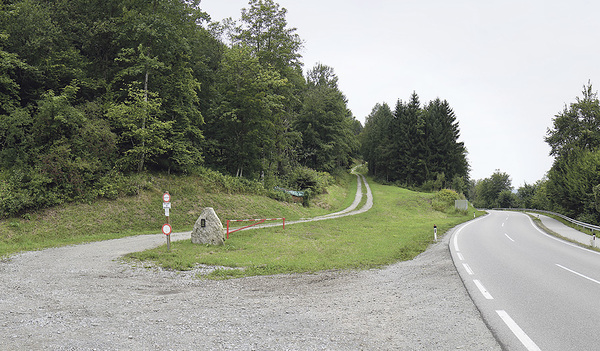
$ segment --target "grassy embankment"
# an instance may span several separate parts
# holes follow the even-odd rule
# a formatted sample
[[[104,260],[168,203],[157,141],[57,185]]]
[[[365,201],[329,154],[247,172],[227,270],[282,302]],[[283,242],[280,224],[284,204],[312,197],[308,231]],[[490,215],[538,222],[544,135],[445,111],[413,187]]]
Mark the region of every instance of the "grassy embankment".
[[[356,269],[377,267],[397,261],[410,259],[426,249],[432,241],[432,227],[437,224],[439,236],[452,227],[473,217],[472,211],[467,216],[450,210],[449,214],[433,210],[431,204],[434,194],[419,193],[391,186],[385,186],[370,182],[374,195],[374,207],[366,213],[343,218],[281,227],[237,232],[221,247],[194,245],[187,241],[172,243],[172,250],[168,253],[165,246],[132,255],[130,259],[149,260],[172,269],[190,269],[200,264],[230,267],[214,271],[211,276],[216,279],[242,276],[296,272],[309,272],[332,269]],[[161,196],[166,189],[172,196],[171,223],[175,231],[190,231],[203,207],[213,207],[224,224],[227,219],[281,217],[291,220],[316,216],[346,208],[352,203],[356,189],[356,177],[349,175],[345,184],[328,187],[328,193],[315,198],[312,207],[306,208],[296,204],[280,202],[262,196],[243,194],[229,194],[223,186],[198,176],[184,176],[174,177],[147,175],[139,195],[111,200],[100,200],[89,204],[81,203],[65,205],[16,218],[0,220],[0,257],[19,252],[141,234],[158,233],[165,220]]]
[[[370,182],[374,197],[374,207],[366,213],[337,219],[289,225],[284,229],[280,227],[238,232],[232,234],[223,246],[194,245],[189,240],[173,243],[170,253],[165,246],[128,256],[131,260],[152,261],[163,267],[178,270],[192,269],[199,264],[218,266],[225,266],[212,272],[207,278],[222,279],[246,276],[339,269],[362,269],[378,267],[402,260],[409,260],[425,250],[433,240],[433,226],[438,225],[438,236],[458,224],[473,218],[473,210],[463,214],[450,209],[446,213],[433,210],[431,202],[435,194],[419,193],[391,186],[386,186]],[[349,192],[347,202],[351,202],[354,192]]]
[[[191,230],[203,207],[213,207],[223,222],[229,219],[268,217],[284,217],[289,220],[321,215],[351,204],[352,198],[347,199],[347,192],[356,192],[356,180],[353,189],[348,190],[356,176],[348,176],[345,184],[332,186],[328,189],[330,194],[314,198],[314,206],[307,208],[300,205],[276,201],[272,199],[257,195],[238,193],[231,194],[230,186],[222,183],[228,178],[213,179],[201,176],[169,176],[148,174],[141,178],[139,195],[130,197],[122,197],[115,200],[100,199],[91,203],[72,203],[24,215],[20,217],[0,220],[0,257],[20,252],[117,238],[141,234],[160,233],[165,220],[162,204],[162,193],[168,190],[172,196],[172,208],[170,212],[170,222],[175,232]]]

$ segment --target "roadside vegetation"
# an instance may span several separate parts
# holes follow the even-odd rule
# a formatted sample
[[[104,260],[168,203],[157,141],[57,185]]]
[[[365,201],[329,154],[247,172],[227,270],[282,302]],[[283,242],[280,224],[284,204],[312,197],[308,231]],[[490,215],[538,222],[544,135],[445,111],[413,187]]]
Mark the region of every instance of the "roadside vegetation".
[[[535,224],[541,229],[547,233],[561,239],[572,243],[576,245],[586,247],[587,249],[596,251],[600,252],[600,248],[584,243],[582,243],[576,240],[563,236],[544,225],[541,219],[537,216],[532,213],[522,212],[530,217]],[[593,234],[590,230],[585,228],[579,227],[574,224],[563,219],[557,216],[551,214],[543,213],[543,215],[553,218],[570,227],[586,234],[590,235],[590,239]]]
[[[532,184],[525,184],[514,191],[509,174],[497,170],[488,178],[480,180],[472,180],[469,189],[468,196],[477,208],[523,208],[552,211],[589,224],[600,225],[600,103],[597,92],[593,90],[591,82],[583,87],[581,97],[576,97],[575,101],[565,106],[563,110],[554,116],[552,127],[548,129],[545,141],[551,147],[550,155],[554,157],[553,165],[543,178]]]
[[[223,222],[227,219],[266,217],[285,217],[290,220],[321,215],[350,205],[356,190],[356,177],[348,174],[338,176],[334,182],[332,177],[327,185],[327,194],[317,195],[312,198],[310,207],[292,203],[285,195],[274,195],[263,187],[260,182],[252,182],[203,169],[195,174],[171,176],[162,174],[144,173],[131,178],[123,179],[121,185],[114,185],[135,189],[136,194],[119,196],[113,199],[98,199],[89,202],[81,201],[68,203],[0,220],[0,257],[23,251],[34,250],[93,241],[105,240],[134,235],[154,233],[160,233],[160,229],[165,220],[162,204],[162,194],[167,190],[172,196],[172,208],[170,214],[170,222],[175,232],[191,230],[203,207],[213,207]],[[283,197],[283,201],[268,196]],[[350,198],[348,192],[353,193]]]

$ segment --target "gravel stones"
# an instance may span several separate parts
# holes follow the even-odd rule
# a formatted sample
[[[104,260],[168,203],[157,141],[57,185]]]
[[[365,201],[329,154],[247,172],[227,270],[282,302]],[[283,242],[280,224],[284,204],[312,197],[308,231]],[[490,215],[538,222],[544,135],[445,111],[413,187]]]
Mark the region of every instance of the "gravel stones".
[[[164,243],[164,234],[135,237],[20,254],[0,263],[0,350],[304,350],[501,350],[496,341],[485,325],[467,293],[451,259],[448,247],[448,235],[414,260],[397,263],[381,269],[362,271],[329,271],[312,274],[299,274],[253,277],[222,281],[198,280],[194,271],[175,272],[154,268],[132,267],[118,259],[127,252],[140,251]],[[172,233],[172,240],[190,240],[190,233]]]

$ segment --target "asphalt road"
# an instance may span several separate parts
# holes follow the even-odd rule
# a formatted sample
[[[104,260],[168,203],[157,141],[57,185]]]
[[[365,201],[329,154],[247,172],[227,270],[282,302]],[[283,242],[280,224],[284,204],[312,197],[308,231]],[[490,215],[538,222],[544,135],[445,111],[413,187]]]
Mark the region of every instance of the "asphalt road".
[[[600,350],[600,254],[558,239],[541,231],[525,213],[491,211],[489,215],[466,224],[456,230],[450,242],[451,253],[456,266],[470,294],[492,332],[503,347],[508,350]]]

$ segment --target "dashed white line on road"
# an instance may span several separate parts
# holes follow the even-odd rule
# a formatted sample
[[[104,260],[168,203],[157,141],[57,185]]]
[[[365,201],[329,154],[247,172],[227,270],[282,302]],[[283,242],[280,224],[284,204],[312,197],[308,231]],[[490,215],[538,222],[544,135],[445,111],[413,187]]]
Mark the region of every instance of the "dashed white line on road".
[[[504,310],[495,310],[500,317],[510,329],[513,333],[521,342],[525,346],[528,351],[541,351],[541,350],[518,325]]]
[[[555,265],[576,275],[588,280],[589,280],[595,283],[600,284],[600,281],[594,279],[582,274],[558,264]]]
[[[487,291],[483,285],[479,280],[475,279],[473,281],[484,297],[489,300],[493,299],[493,298],[489,292]]]
[[[463,264],[463,265],[465,269],[469,275],[474,275],[474,273],[468,264],[464,263]]]
[[[513,242],[515,242],[515,240],[511,238],[508,234],[505,233],[505,236],[510,240]]]

